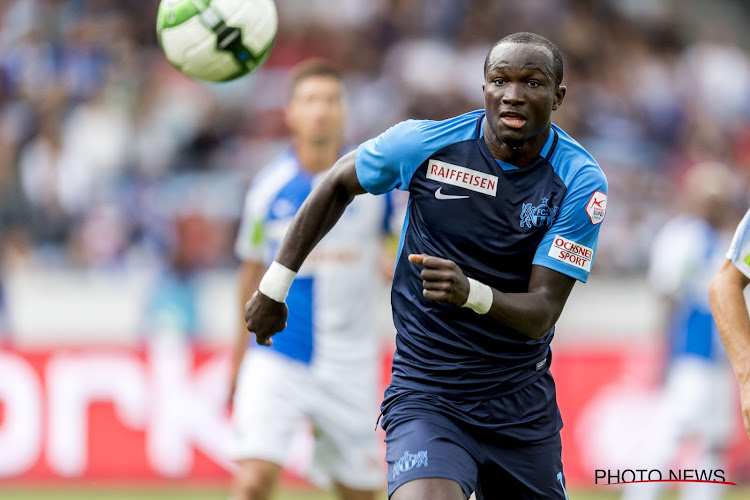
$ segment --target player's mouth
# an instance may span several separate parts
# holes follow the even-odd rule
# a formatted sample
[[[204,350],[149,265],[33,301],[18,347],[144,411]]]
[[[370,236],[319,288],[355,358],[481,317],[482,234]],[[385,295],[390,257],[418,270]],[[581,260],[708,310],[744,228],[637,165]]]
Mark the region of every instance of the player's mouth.
[[[527,120],[525,116],[519,113],[515,112],[502,112],[500,115],[500,120],[506,127],[514,129],[520,129],[526,124]]]

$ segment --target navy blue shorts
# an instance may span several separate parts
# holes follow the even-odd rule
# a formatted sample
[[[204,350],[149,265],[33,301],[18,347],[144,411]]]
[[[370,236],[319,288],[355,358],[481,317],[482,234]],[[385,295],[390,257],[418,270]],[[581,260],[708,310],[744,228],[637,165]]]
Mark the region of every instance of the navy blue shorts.
[[[525,499],[552,499],[567,500],[561,457],[561,442],[559,432],[562,424],[554,395],[554,384],[551,375],[547,374],[533,384],[512,394],[488,401],[457,401],[434,395],[393,388],[386,392],[382,425],[386,432],[386,460],[388,464],[388,497],[400,486],[415,479],[432,478],[450,479],[459,483],[467,497],[475,490],[477,500],[502,498]]]

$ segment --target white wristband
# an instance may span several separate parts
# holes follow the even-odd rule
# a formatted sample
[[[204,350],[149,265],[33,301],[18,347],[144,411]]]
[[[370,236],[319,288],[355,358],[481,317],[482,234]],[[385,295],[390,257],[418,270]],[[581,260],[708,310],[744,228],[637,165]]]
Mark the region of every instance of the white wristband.
[[[493,295],[492,290],[489,286],[471,278],[467,278],[470,286],[468,297],[466,301],[462,306],[469,308],[479,314],[486,314],[491,308],[493,301]]]
[[[261,280],[258,290],[265,295],[277,302],[284,303],[292,283],[297,273],[274,260],[271,265]]]

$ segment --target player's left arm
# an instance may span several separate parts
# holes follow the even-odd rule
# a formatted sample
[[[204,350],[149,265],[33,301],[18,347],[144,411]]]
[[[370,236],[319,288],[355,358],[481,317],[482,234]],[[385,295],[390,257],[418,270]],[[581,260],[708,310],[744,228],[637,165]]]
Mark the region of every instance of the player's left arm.
[[[532,266],[528,293],[505,293],[477,282],[471,283],[457,264],[452,261],[432,256],[414,254],[409,256],[410,262],[423,266],[421,273],[423,281],[423,293],[424,297],[442,304],[470,307],[480,314],[487,314],[494,319],[532,339],[538,339],[548,333],[559,317],[575,283],[576,279],[548,268],[540,266]],[[470,297],[472,290],[481,289],[487,294],[483,297]]]

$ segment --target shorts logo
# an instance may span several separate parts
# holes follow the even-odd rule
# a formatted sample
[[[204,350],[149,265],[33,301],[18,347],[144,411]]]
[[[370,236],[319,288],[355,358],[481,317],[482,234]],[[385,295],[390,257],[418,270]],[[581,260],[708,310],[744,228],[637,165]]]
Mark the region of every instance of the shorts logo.
[[[402,457],[395,461],[393,468],[393,474],[394,480],[401,472],[406,472],[415,467],[428,467],[428,462],[427,451],[425,450],[412,454],[410,454],[407,449]]]
[[[558,235],[553,238],[553,243],[548,253],[548,256],[589,272],[591,268],[591,264],[593,256],[593,252],[591,248],[582,245]]]
[[[586,207],[586,211],[590,219],[592,224],[596,225],[601,223],[605,216],[607,201],[607,195],[597,190],[591,197]]]
[[[455,165],[437,160],[429,159],[427,166],[426,178],[440,182],[456,186],[492,196],[496,196],[498,177],[461,166]]]
[[[550,207],[548,204],[548,198],[542,198],[542,203],[534,208],[533,203],[525,203],[522,205],[522,209],[520,217],[520,227],[541,227],[543,226],[550,227],[555,220],[559,209],[559,207]]]
[[[536,363],[535,367],[535,371],[539,371],[540,370],[546,365],[547,361],[547,357]]]

